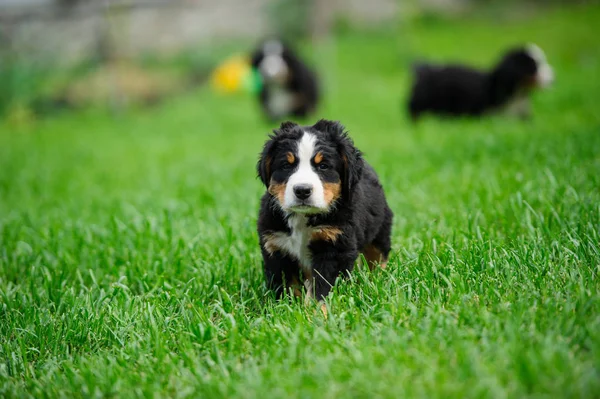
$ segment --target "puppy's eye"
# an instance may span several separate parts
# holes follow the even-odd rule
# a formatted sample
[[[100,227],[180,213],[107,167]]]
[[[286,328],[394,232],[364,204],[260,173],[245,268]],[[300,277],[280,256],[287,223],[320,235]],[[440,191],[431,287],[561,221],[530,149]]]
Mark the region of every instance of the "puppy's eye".
[[[325,163],[324,164],[323,162],[318,164],[318,168],[321,170],[325,170],[329,169],[329,165]]]
[[[282,164],[282,169],[285,170],[291,170],[294,166],[294,165],[287,162]]]

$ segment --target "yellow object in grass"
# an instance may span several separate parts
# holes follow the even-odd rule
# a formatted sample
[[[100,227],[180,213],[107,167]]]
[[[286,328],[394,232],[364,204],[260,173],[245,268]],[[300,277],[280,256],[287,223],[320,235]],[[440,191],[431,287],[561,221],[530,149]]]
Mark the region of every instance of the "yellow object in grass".
[[[247,57],[241,56],[235,56],[226,60],[213,71],[211,78],[212,86],[218,91],[226,93],[231,93],[249,89],[248,82],[253,74],[252,68]]]

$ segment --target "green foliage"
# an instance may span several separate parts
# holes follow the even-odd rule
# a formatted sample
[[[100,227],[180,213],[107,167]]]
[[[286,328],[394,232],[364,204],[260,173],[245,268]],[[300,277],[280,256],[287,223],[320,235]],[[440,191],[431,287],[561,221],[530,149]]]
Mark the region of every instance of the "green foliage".
[[[49,76],[50,75],[48,65],[37,61],[31,61],[20,58],[7,53],[0,53],[0,118],[13,107],[31,103],[38,96]]]
[[[315,59],[327,80],[325,103],[318,117],[341,119],[380,176],[394,212],[393,256],[387,269],[370,273],[359,267],[348,281],[339,282],[328,301],[329,318],[295,300],[275,301],[264,287],[255,224],[259,198],[264,189],[253,172],[258,152],[272,126],[264,123],[252,98],[219,96],[204,88],[149,112],[134,111],[115,120],[100,112],[65,115],[16,130],[6,126],[0,130],[0,397],[344,397],[571,397],[594,398],[600,391],[600,234],[600,117],[598,113],[600,53],[595,34],[600,8],[550,12],[533,20],[504,27],[479,21],[450,22],[424,28],[416,24],[403,35],[346,33]],[[412,127],[400,107],[410,82],[407,64],[396,56],[408,42],[417,57],[436,60],[457,59],[488,66],[505,46],[532,40],[545,49],[558,77],[555,86],[534,96],[534,117],[527,122],[499,116],[482,120],[441,121],[430,118]]]

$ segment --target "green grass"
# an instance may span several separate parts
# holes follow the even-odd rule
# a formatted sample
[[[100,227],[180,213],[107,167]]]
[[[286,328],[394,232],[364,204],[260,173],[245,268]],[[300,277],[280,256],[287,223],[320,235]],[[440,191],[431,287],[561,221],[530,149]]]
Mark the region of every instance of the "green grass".
[[[339,282],[328,301],[329,318],[295,300],[275,301],[264,286],[255,226],[261,186],[253,171],[257,155],[271,127],[262,121],[250,97],[220,97],[204,89],[151,111],[134,112],[115,120],[97,111],[62,116],[20,128],[4,126],[0,135],[0,397],[328,397],[461,397],[599,397],[600,377],[600,53],[597,36],[600,8],[590,6],[578,9],[549,11],[531,20],[505,24],[482,20],[417,23],[393,33],[346,34],[318,49],[315,56],[327,79],[327,98],[320,116],[341,120],[380,175],[395,216],[392,259],[387,269],[369,273],[357,268],[350,281]],[[534,97],[534,118],[528,122],[497,117],[479,121],[442,121],[428,119],[415,128],[406,121],[400,106],[409,81],[406,66],[408,58],[454,59],[489,65],[506,45],[533,40],[546,50],[559,78],[553,88]]]

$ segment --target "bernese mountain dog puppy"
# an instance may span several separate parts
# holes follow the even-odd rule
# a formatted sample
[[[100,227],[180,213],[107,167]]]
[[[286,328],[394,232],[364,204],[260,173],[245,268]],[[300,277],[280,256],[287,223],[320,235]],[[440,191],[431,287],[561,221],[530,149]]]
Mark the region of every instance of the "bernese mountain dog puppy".
[[[264,271],[267,285],[280,298],[285,291],[300,297],[303,284],[306,290],[306,299],[315,298],[320,301],[328,295],[337,278],[347,276],[362,252],[371,270],[377,265],[386,266],[391,246],[391,231],[393,214],[386,201],[383,188],[374,170],[364,159],[340,123],[321,119],[314,126],[300,126],[292,122],[284,122],[265,144],[257,166],[258,174],[267,189],[262,198],[257,226],[264,263]]]
[[[536,45],[530,44],[526,46],[513,49],[507,52],[496,66],[490,71],[482,71],[460,65],[449,65],[439,66],[423,64],[415,67],[415,80],[409,100],[408,107],[411,118],[416,121],[423,113],[431,113],[446,116],[477,116],[505,109],[522,117],[529,117],[529,93],[537,87],[545,87],[553,81],[554,76],[552,68],[548,65],[544,52]]]
[[[262,86],[259,95],[259,100],[268,118],[272,120],[279,120],[288,116],[305,117],[316,109],[319,97],[318,83],[316,75],[296,54],[290,46],[279,40],[272,39],[264,42],[252,55],[251,63],[253,68],[258,72],[262,80]]]

